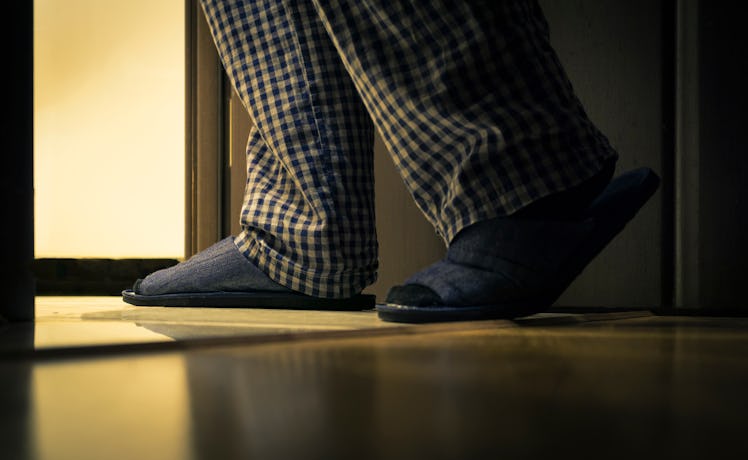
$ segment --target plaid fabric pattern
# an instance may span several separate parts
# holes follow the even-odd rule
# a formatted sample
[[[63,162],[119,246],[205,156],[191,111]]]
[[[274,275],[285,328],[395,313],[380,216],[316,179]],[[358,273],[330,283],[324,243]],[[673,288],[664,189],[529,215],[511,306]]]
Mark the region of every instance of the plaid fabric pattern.
[[[209,1],[202,4],[219,51],[230,78],[254,122],[247,149],[248,178],[241,220],[243,230],[236,240],[241,250],[278,283],[309,295],[324,297],[349,297],[375,281],[377,266],[377,245],[374,221],[373,160],[373,128],[372,123],[337,53],[311,3],[294,1]]]
[[[570,188],[598,173],[606,160],[617,155],[586,115],[549,43],[548,27],[536,1],[356,0],[268,1],[231,1],[203,0],[203,6],[226,69],[256,124],[248,143],[248,182],[241,234],[236,238],[241,250],[275,281],[307,294],[331,298],[354,294],[375,280],[376,265],[371,150],[371,120],[380,132],[404,180],[419,207],[447,243],[463,228],[484,219],[508,215],[540,198]]]

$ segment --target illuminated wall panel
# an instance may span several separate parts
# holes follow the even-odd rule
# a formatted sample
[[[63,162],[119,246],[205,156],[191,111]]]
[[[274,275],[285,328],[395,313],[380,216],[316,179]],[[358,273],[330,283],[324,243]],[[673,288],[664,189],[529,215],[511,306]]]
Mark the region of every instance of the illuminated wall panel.
[[[184,0],[35,0],[35,235],[36,257],[182,257],[184,249]]]

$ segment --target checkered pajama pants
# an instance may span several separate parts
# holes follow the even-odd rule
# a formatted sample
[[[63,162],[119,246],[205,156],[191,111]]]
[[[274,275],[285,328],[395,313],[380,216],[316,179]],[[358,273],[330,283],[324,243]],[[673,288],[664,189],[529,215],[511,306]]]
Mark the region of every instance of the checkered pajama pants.
[[[548,27],[536,1],[354,0],[200,0],[227,74],[254,122],[247,145],[248,178],[237,244],[247,257],[280,284],[309,295],[324,297],[346,297],[359,292],[376,279],[377,247],[374,219],[373,130],[377,128],[415,202],[447,244],[465,226],[485,219],[508,215],[541,197],[573,187],[601,170],[604,162],[616,155],[605,137],[589,121],[549,43]]]

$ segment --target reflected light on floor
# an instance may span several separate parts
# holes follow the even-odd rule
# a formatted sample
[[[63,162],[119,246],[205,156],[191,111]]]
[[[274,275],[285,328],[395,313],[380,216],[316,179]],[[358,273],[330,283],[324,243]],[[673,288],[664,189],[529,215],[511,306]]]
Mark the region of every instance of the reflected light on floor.
[[[35,367],[32,376],[32,431],[35,435],[36,458],[81,459],[96,459],[119,458],[168,460],[189,458],[189,411],[183,357],[175,355],[156,359],[115,359],[84,361],[72,366],[65,363],[52,363]]]
[[[61,322],[41,322],[34,325],[34,349],[68,347],[72,345],[78,347],[84,346],[107,345],[115,343],[122,344],[156,343],[169,342],[174,340],[162,334],[159,334],[137,324],[114,321],[95,321],[87,322],[75,321]]]

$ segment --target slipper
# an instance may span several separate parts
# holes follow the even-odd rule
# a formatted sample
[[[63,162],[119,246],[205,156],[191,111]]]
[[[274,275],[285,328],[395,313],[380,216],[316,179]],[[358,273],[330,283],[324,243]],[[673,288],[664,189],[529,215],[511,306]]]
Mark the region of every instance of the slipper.
[[[376,309],[380,319],[385,321],[414,323],[495,319],[508,319],[527,316],[544,311],[552,305],[585,268],[629,222],[656,191],[660,182],[659,178],[650,168],[640,168],[626,173],[612,180],[603,191],[578,218],[580,222],[589,222],[592,226],[592,231],[575,253],[561,264],[554,283],[546,289],[529,293],[514,293],[514,300],[506,301],[499,304],[458,306],[440,305],[403,305],[392,301],[403,287],[397,286],[393,287],[385,304],[377,305]]]
[[[375,305],[375,295],[360,294],[347,299],[331,299],[315,297],[300,294],[273,292],[207,292],[146,295],[137,294],[132,290],[123,290],[122,295],[124,301],[130,304],[138,306],[195,307],[242,308],[261,308],[307,310],[330,310],[349,311],[372,310]]]

